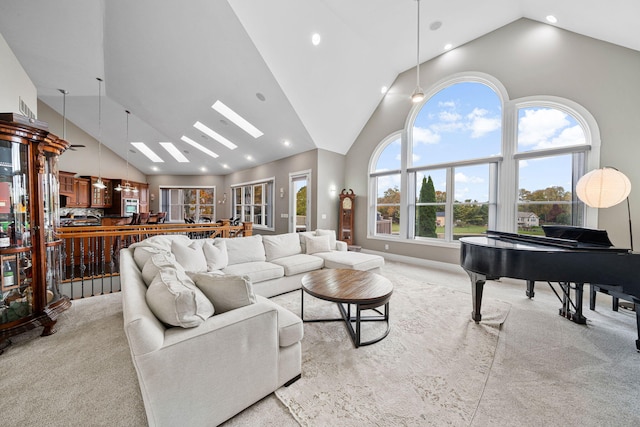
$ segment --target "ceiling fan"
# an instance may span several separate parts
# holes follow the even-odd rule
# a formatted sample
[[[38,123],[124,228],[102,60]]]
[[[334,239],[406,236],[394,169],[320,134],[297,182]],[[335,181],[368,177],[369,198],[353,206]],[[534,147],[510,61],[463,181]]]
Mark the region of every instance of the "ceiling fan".
[[[64,89],[58,89],[63,95],[63,134],[62,139],[66,141],[66,96],[68,93],[68,91]],[[81,144],[70,144],[69,149],[73,151],[77,151],[77,148],[82,148],[86,147],[85,145]]]

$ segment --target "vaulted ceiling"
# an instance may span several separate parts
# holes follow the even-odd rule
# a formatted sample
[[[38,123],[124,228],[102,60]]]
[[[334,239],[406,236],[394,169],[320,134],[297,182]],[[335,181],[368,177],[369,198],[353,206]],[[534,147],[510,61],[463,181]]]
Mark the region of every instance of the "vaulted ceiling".
[[[316,148],[346,153],[384,95],[380,87],[391,86],[398,74],[416,65],[416,0],[192,0],[179,2],[166,0],[3,0],[0,4],[0,32],[36,86],[39,98],[62,115],[63,98],[58,89],[67,89],[66,118],[124,158],[129,148],[129,161],[144,174],[225,174]],[[469,0],[421,1],[420,59],[421,63],[443,53],[445,44],[459,46],[522,17],[546,23],[545,16],[555,15],[561,28],[640,51],[640,2],[634,0],[492,0],[481,2]],[[218,99],[262,131],[263,135],[255,139],[210,107]],[[126,142],[126,109],[131,111],[128,140],[146,142],[165,162],[153,163]],[[199,120],[238,146],[232,151],[192,126]],[[179,164],[158,143],[173,142],[191,162]],[[216,158],[209,157],[181,140],[184,135],[220,155]],[[103,79],[101,104],[102,116],[98,121],[98,77]],[[321,43],[314,47],[310,37],[315,33],[321,34]]]

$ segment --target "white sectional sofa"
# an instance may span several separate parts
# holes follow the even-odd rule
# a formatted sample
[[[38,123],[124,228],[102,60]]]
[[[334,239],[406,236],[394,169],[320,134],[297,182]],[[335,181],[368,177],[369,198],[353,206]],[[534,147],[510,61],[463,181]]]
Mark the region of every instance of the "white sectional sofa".
[[[227,239],[206,239],[192,240],[184,236],[154,236],[120,251],[120,277],[123,296],[124,327],[141,389],[149,426],[207,426],[218,425],[282,386],[297,380],[301,374],[301,341],[303,337],[303,324],[298,316],[270,301],[266,297],[298,289],[302,275],[309,271],[326,267],[352,268],[376,271],[384,264],[383,257],[346,251],[345,243],[335,241],[335,232],[319,230],[315,232],[268,236],[255,236]]]

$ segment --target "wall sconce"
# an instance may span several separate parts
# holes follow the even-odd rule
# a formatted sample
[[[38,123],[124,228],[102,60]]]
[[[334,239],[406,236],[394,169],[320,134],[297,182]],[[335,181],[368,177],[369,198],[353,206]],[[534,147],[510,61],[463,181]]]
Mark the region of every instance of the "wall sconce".
[[[280,191],[280,198],[284,198],[284,189],[282,186],[279,191]]]
[[[335,186],[336,185],[331,185],[329,189],[330,196],[333,198],[336,196],[337,190]]]
[[[155,200],[155,195],[156,194],[152,193],[150,195],[150,200],[153,201]]]
[[[218,202],[220,204],[225,204],[227,199],[227,194],[225,193],[223,193],[223,197],[220,201],[219,199]]]

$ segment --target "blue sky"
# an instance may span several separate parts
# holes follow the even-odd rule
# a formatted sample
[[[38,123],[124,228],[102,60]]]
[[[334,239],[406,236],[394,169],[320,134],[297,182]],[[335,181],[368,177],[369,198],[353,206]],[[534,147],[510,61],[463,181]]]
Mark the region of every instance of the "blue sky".
[[[413,166],[419,166],[501,155],[502,113],[500,99],[492,89],[481,83],[465,82],[450,86],[435,94],[422,108],[416,119],[413,132]],[[572,116],[558,109],[531,107],[518,110],[518,151],[522,152],[580,144],[585,142],[584,131]],[[520,161],[520,176],[519,187],[532,191],[553,186],[563,186],[567,191],[571,186],[571,155],[557,156],[559,157]],[[460,201],[468,199],[482,201],[488,200],[488,166],[470,166],[456,169],[455,180],[456,184],[455,197]],[[388,146],[378,161],[377,170],[398,169],[400,164],[400,139]],[[429,171],[437,190],[445,191],[446,186],[444,170]],[[381,180],[381,185],[399,186],[399,176]],[[420,173],[417,181],[423,180]]]

